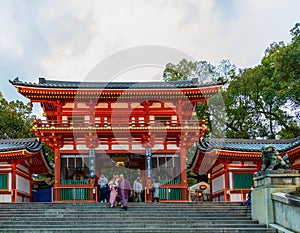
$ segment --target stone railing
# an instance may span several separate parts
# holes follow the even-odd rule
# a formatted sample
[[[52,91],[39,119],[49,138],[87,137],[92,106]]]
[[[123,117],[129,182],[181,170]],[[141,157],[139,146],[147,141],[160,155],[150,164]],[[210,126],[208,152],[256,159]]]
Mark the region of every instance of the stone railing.
[[[275,228],[279,231],[288,232],[289,229],[292,232],[299,232],[300,230],[300,197],[295,196],[284,193],[279,192],[277,193],[273,193],[272,195],[272,199],[274,211],[274,224],[270,224],[271,227]]]
[[[257,220],[261,223],[278,230],[278,232],[300,232],[299,214],[300,208],[300,198],[287,194],[288,193],[294,191],[298,187],[300,187],[300,174],[296,171],[289,171],[286,170],[282,171],[269,171],[264,175],[253,178],[254,188],[251,196],[252,202],[251,215],[253,220]],[[299,215],[296,217],[295,212]]]

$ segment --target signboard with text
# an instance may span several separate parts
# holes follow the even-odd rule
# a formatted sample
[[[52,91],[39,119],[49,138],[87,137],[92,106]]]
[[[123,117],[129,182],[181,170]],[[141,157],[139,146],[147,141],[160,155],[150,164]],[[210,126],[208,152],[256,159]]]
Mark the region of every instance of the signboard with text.
[[[150,148],[146,148],[146,174],[147,178],[152,178],[152,149]]]

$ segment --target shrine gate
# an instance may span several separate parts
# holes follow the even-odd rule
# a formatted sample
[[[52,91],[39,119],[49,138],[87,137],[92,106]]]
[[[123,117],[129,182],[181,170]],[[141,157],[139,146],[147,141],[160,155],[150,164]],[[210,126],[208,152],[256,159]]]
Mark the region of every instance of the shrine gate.
[[[57,81],[40,78],[38,83],[32,83],[22,82],[17,78],[11,82],[19,92],[33,103],[40,103],[44,112],[45,120],[36,121],[33,128],[34,134],[54,150],[55,174],[55,182],[53,190],[53,201],[88,201],[92,202],[97,201],[97,179],[101,173],[116,169],[131,169],[140,173],[145,190],[145,201],[151,201],[151,195],[149,189],[153,178],[160,181],[163,187],[160,191],[161,201],[189,201],[189,188],[187,184],[186,169],[186,152],[193,143],[203,136],[207,129],[205,120],[193,119],[193,113],[198,103],[203,102],[207,103],[208,98],[219,92],[223,83],[212,83],[200,86],[196,80],[172,82],[83,82]]]

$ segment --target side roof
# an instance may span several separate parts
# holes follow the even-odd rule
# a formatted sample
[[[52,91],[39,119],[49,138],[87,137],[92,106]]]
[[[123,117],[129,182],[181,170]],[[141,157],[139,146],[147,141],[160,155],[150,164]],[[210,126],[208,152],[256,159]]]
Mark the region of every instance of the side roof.
[[[19,80],[19,78],[15,78],[13,81],[9,80],[11,84],[20,86],[44,88],[73,89],[162,89],[185,88],[189,88],[206,87],[219,85],[223,85],[225,82],[220,79],[214,82],[210,82],[201,84],[199,84],[197,79],[188,80],[182,81],[160,82],[100,82],[82,82],[68,81],[48,80],[44,78],[39,78],[39,83],[24,82]]]
[[[279,153],[283,153],[288,151],[294,148],[295,147],[300,145],[300,137],[298,137],[294,139],[272,140],[265,140],[237,139],[204,139],[199,141],[198,145],[197,145],[200,150],[205,151],[209,151],[215,149],[224,150],[237,151],[260,152],[261,152],[262,148],[263,147],[269,145],[273,146],[277,149]]]
[[[44,172],[52,170],[52,166],[49,163],[43,152],[42,148],[43,144],[41,141],[36,138],[22,138],[20,139],[0,139],[0,160],[20,159],[25,159],[29,157],[33,157],[32,170],[38,173],[39,171]],[[25,151],[21,153],[20,151]]]
[[[42,147],[42,143],[36,138],[26,138],[22,139],[0,139],[0,152],[14,151],[19,150],[24,150],[24,149],[30,152],[38,152]]]
[[[214,156],[214,161],[218,158],[235,158],[242,159],[250,158],[257,160],[261,160],[261,153],[264,146],[270,145],[275,147],[281,155],[282,154],[287,153],[293,157],[291,157],[294,161],[299,154],[300,142],[300,137],[293,139],[274,140],[236,139],[215,139],[217,138],[209,139],[203,139],[198,141],[196,151],[191,162],[188,166],[189,169],[193,169],[196,167],[200,166],[201,163],[205,164],[207,162],[208,166],[212,166],[211,162],[205,161],[210,158],[206,156],[206,152],[210,152],[217,149],[217,155]]]

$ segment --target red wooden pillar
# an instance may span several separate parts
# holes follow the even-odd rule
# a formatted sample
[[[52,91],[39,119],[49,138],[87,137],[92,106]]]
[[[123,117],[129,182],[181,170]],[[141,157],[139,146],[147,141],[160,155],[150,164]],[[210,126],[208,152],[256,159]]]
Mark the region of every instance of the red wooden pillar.
[[[186,147],[184,143],[181,148],[180,155],[180,182],[183,187],[187,187],[188,186],[187,183],[186,165]],[[182,188],[182,200],[188,200],[187,191],[185,188]]]
[[[59,148],[57,147],[55,147],[54,152],[54,161],[55,165],[54,174],[54,187],[56,187],[56,188],[61,184],[60,177],[61,166],[60,155]],[[53,201],[59,201],[60,199],[60,189],[54,189],[55,192],[53,192]]]
[[[12,202],[16,202],[15,203],[17,202],[17,196],[18,198],[17,192],[17,188],[16,190],[17,185],[16,184],[17,180],[16,178],[17,174],[16,169],[17,169],[16,164],[14,161],[12,164],[12,178],[11,176],[12,180]]]
[[[59,148],[57,147],[55,147],[54,152],[54,156],[55,170],[54,179],[55,185],[60,185],[61,181],[60,183],[60,175],[61,171],[60,173],[61,168],[59,167],[61,167],[60,160],[60,155]]]

